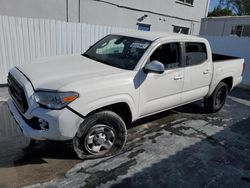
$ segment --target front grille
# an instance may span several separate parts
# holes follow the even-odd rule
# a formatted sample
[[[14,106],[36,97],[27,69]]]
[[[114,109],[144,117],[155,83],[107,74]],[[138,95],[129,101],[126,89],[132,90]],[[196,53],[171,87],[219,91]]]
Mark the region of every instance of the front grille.
[[[28,110],[28,105],[26,97],[24,91],[22,87],[15,79],[10,73],[8,76],[8,86],[9,92],[16,105],[21,112],[24,113]]]

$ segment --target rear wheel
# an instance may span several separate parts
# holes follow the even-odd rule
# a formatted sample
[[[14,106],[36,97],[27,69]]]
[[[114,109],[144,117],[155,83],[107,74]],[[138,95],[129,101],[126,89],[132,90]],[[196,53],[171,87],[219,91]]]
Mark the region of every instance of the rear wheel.
[[[228,92],[228,87],[226,83],[222,82],[220,82],[214,91],[212,95],[208,98],[204,99],[204,106],[207,112],[212,113],[214,113],[218,111],[224,106]]]
[[[125,144],[127,136],[127,130],[124,122],[118,115],[111,111],[102,111],[95,114],[91,115],[87,118],[85,120],[81,125],[76,135],[73,140],[74,149],[79,158],[83,159],[92,158],[96,158],[108,156],[118,153],[122,149]]]

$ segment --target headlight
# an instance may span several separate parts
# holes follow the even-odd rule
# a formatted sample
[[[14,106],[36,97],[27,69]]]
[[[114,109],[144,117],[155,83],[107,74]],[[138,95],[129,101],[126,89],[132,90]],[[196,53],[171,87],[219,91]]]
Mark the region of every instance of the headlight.
[[[79,97],[79,94],[75,92],[62,92],[44,91],[39,91],[34,94],[36,102],[39,104],[48,108],[55,109],[61,109],[68,105],[68,104],[72,102]]]

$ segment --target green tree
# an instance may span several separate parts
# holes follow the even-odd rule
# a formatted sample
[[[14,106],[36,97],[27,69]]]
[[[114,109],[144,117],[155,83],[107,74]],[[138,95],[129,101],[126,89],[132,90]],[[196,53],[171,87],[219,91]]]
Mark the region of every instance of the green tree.
[[[225,6],[234,12],[238,15],[250,15],[250,0],[220,0],[220,4],[223,6]]]
[[[208,17],[212,17],[227,16],[232,16],[234,15],[232,11],[233,10],[228,9],[230,8],[224,7],[226,8],[221,8],[221,6],[218,6],[214,8],[214,10],[208,13]]]

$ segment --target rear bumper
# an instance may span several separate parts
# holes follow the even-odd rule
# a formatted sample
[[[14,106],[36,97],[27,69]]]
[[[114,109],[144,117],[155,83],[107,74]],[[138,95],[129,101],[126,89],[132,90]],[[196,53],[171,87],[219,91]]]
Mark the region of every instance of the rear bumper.
[[[7,102],[10,110],[14,118],[21,129],[24,135],[25,136],[33,139],[40,140],[67,140],[72,139],[75,135],[80,125],[83,121],[83,119],[77,115],[66,108],[65,108],[61,110],[53,110],[41,108],[40,107],[36,108],[31,112],[30,116],[35,117],[38,119],[42,120],[47,122],[49,126],[47,130],[43,129],[40,130],[32,128],[33,127],[26,122],[30,121],[24,118],[21,114],[16,107],[12,99],[9,99]]]
[[[234,82],[233,87],[237,86],[238,85],[242,82],[243,78],[242,76],[238,77]]]

